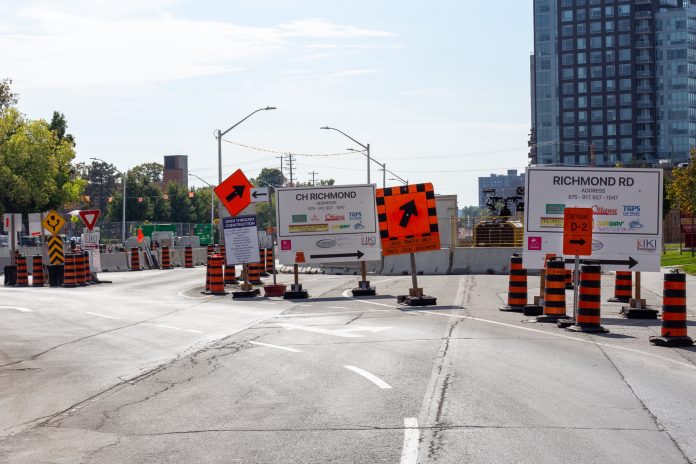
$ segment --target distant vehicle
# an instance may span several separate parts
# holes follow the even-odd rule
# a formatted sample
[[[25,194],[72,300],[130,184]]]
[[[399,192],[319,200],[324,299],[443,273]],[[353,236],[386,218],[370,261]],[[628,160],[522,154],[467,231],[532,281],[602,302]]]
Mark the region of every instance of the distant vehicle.
[[[19,246],[40,246],[40,241],[38,237],[30,236],[21,236],[19,242]]]
[[[0,247],[9,247],[9,239],[8,235],[0,235]]]

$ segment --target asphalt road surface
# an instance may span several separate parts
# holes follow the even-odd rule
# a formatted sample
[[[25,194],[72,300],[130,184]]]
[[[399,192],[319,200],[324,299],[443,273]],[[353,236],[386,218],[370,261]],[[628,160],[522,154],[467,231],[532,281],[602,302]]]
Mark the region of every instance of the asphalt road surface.
[[[0,462],[5,463],[628,463],[696,463],[696,348],[658,348],[648,343],[648,336],[659,334],[659,321],[618,319],[620,304],[602,303],[603,323],[612,333],[603,335],[576,334],[545,324],[529,322],[524,315],[498,311],[506,298],[506,276],[420,276],[419,285],[438,299],[438,306],[423,308],[397,306],[395,296],[407,293],[411,277],[372,277],[378,296],[358,299],[348,296],[357,279],[353,276],[302,275],[301,281],[312,297],[304,301],[259,298],[243,301],[200,294],[204,268],[101,274],[114,283],[73,289],[0,288]],[[645,297],[659,308],[660,274],[644,275]],[[613,294],[612,276],[604,276],[603,301]],[[689,335],[696,336],[694,311],[689,312]],[[530,295],[538,293],[538,280],[530,277]],[[689,280],[689,296],[696,288],[696,282]]]

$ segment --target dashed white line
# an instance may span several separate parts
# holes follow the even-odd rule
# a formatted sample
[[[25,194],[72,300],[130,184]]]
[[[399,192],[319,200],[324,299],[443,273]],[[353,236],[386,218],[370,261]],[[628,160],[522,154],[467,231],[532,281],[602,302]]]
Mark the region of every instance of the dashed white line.
[[[0,306],[0,309],[13,309],[22,312],[33,312],[34,310],[28,308],[12,306]]]
[[[120,320],[122,319],[114,316],[111,316],[98,313],[90,312],[85,312],[85,314],[88,314],[104,318],[112,319],[116,320]]]
[[[355,366],[343,366],[346,368],[360,375],[373,383],[382,389],[391,389],[392,387],[387,383],[373,374],[369,372]]]
[[[298,353],[302,352],[301,351],[293,348],[285,347],[266,343],[253,341],[249,341],[250,344],[255,345],[266,347],[274,348],[287,351]]]
[[[417,464],[418,456],[418,450],[419,438],[420,440],[417,418],[404,418],[404,436],[402,452],[400,463],[403,464]]]
[[[204,332],[196,330],[190,329],[186,329],[168,325],[162,324],[152,324],[152,325],[163,328],[188,332],[192,333],[203,334]]]

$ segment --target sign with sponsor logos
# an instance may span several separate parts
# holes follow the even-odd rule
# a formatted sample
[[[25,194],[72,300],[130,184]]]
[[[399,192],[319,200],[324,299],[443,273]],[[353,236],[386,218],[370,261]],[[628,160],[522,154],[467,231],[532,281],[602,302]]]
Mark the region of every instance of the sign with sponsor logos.
[[[276,190],[277,207],[276,213],[280,263],[287,265],[296,264],[297,253],[303,253],[306,263],[318,263],[364,261],[376,261],[381,259],[381,250],[375,202],[375,185],[341,185],[304,188],[280,188]]]
[[[572,256],[563,254],[564,213],[567,208],[588,208],[592,210],[592,224],[591,255],[584,259],[598,260],[604,270],[659,271],[662,230],[662,196],[663,174],[661,169],[567,167],[529,167],[525,177],[525,237],[523,245],[523,265],[529,269],[542,269],[544,254],[553,253],[571,260]]]

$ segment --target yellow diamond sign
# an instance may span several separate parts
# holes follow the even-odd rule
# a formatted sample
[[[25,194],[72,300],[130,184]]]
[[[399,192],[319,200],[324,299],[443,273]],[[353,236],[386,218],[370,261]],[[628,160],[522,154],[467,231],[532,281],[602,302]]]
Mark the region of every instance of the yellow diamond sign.
[[[66,221],[56,212],[52,210],[48,212],[46,218],[42,222],[42,226],[47,230],[53,235],[57,235],[62,228]]]

